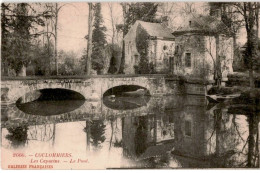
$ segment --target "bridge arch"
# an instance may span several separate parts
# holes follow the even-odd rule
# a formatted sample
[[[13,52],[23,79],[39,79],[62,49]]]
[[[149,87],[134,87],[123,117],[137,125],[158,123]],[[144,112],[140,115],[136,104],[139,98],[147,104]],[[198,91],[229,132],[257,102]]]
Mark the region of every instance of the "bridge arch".
[[[38,91],[48,89],[59,89],[70,90],[78,93],[84,97],[86,98],[87,97],[86,93],[90,92],[90,90],[89,88],[85,88],[81,86],[80,86],[76,83],[56,83],[51,81],[51,83],[46,83],[42,82],[36,83],[24,83],[20,81],[12,81],[12,84],[10,85],[6,84],[8,89],[7,99],[9,100],[5,101],[9,103],[9,104],[16,103],[17,100],[27,94],[33,91]]]
[[[142,86],[136,85],[120,85],[116,86],[115,86],[111,88],[110,88],[103,93],[103,97],[110,95],[121,95],[125,92],[131,92],[135,91],[140,90],[140,89],[145,91],[145,95],[150,95],[150,91],[146,88]]]
[[[16,106],[21,110],[26,113],[36,115],[45,116],[49,116],[61,114],[65,113],[70,112],[80,107],[84,104],[85,100],[84,96],[72,90],[56,88],[48,89],[49,88],[45,89],[33,91],[24,95],[24,96],[19,98],[16,102]]]
[[[24,94],[24,95],[17,99],[16,104],[20,104],[29,102],[37,100],[69,100],[67,99],[74,100],[85,100],[85,98],[82,94],[77,92],[73,90],[61,88],[43,88],[45,89],[40,89],[34,90]]]

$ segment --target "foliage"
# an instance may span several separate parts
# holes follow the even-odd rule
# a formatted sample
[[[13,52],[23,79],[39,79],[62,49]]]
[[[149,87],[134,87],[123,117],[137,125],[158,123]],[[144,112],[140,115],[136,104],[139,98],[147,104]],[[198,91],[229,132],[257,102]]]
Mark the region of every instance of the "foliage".
[[[15,11],[18,16],[14,22],[15,23],[14,27],[14,31],[12,34],[13,39],[11,41],[11,57],[12,59],[11,63],[17,74],[19,72],[22,67],[22,65],[27,65],[29,61],[30,57],[31,44],[30,39],[29,32],[31,25],[31,24],[27,17],[28,13],[27,5],[23,3],[19,4],[17,4],[17,9],[16,7]]]
[[[138,20],[140,20],[148,22],[152,22],[154,21],[157,10],[158,5],[157,3],[149,2],[141,2],[135,3],[131,2],[133,3],[123,3],[121,4],[125,10],[125,17],[124,15],[125,21],[123,31],[124,35],[127,34],[127,33],[132,25]]]
[[[225,4],[234,10],[230,13],[237,15],[238,16],[235,21],[239,23],[239,22],[245,27],[247,35],[247,48],[244,53],[246,59],[245,60],[247,64],[246,64],[249,71],[249,75],[250,85],[253,89],[254,85],[254,80],[253,71],[255,68],[256,64],[255,64],[259,58],[259,56],[257,50],[257,45],[259,30],[259,11],[260,7],[259,2],[234,2],[230,3]]]
[[[233,66],[233,70],[239,72],[243,72],[247,69],[246,68],[244,61],[243,52],[241,51],[241,47],[238,45],[237,44],[234,48],[234,59]]]
[[[34,56],[31,61],[31,65],[35,68],[35,75],[50,75],[51,73],[51,61],[52,61],[51,57],[53,57],[54,53],[54,48],[53,44],[50,44],[50,45],[46,43],[43,45],[42,45],[39,43],[32,48],[34,48],[32,51],[34,55]]]
[[[151,63],[149,63],[148,50],[148,42],[149,36],[146,31],[138,27],[137,31],[136,42],[136,46],[138,51],[140,55],[140,60],[138,64],[139,65],[134,66],[135,68],[135,72],[139,74],[148,74],[153,72],[153,64]]]
[[[12,147],[17,148],[25,146],[25,145],[27,141],[27,136],[28,126],[24,125],[23,126],[13,127],[7,129],[9,133],[6,137],[6,139],[8,139],[11,143]]]
[[[138,122],[138,126],[137,126],[134,138],[135,150],[136,155],[139,156],[143,153],[144,153],[148,146],[147,145],[147,132],[146,134],[147,128],[147,117],[136,117],[136,118]]]
[[[122,54],[122,49],[118,46],[120,45],[114,44],[109,44],[106,46],[105,53],[106,51],[106,56],[107,56],[109,60],[108,65],[109,65],[108,69],[108,73],[112,74],[116,74],[118,72],[120,65]]]
[[[104,133],[105,135],[105,130],[106,124],[105,126],[103,120],[94,120],[91,122],[90,131],[92,142],[92,144],[96,147],[97,147],[102,143],[104,142],[106,138],[105,139]]]
[[[83,69],[80,62],[77,58],[77,54],[72,51],[70,52],[66,52],[62,50],[59,52],[59,56],[58,59],[62,61],[60,62],[64,62],[60,64],[59,65],[59,73],[62,75],[78,75],[83,74]]]
[[[260,54],[260,40],[258,40],[257,50],[256,54],[258,55],[256,56],[254,56],[251,60],[250,53],[250,49],[247,42],[246,45],[245,43],[246,47],[245,49],[242,53],[243,58],[245,66],[249,69],[249,68],[253,68],[255,70],[259,71],[260,69],[260,58],[259,60]],[[251,61],[252,63],[252,67],[250,67],[251,62],[250,64]]]
[[[140,20],[150,22],[154,21],[157,10],[158,5],[157,3],[147,2],[140,2],[136,3],[132,2],[133,3],[121,3],[121,4],[123,8],[124,22],[123,26],[121,25],[119,25],[117,26],[117,30],[121,30],[123,32],[123,36],[124,38],[130,28],[136,21],[136,20]],[[125,64],[125,44],[123,40],[123,47],[121,64],[120,66],[119,73],[123,73]]]
[[[238,19],[238,15],[235,13],[235,9],[231,7],[232,3],[228,2],[209,2],[210,10],[210,14],[211,16],[215,16],[220,15],[218,16],[222,19],[220,20],[226,25],[224,26],[228,27],[232,32],[235,39],[235,35],[242,26],[242,24],[241,20]]]
[[[39,26],[44,26],[44,20],[43,22],[44,14],[37,14],[33,6],[27,3],[23,3],[11,4],[3,3],[2,6],[1,20],[2,32],[2,57],[4,68],[4,75],[7,75],[7,69],[9,68],[14,69],[16,73],[20,73],[19,72],[23,66],[27,66],[30,62],[33,56],[32,51],[34,46],[32,42],[35,37],[35,34],[31,34],[32,30],[34,30]]]
[[[106,43],[106,38],[105,33],[106,29],[107,28],[102,25],[104,21],[101,13],[101,3],[96,3],[94,6],[94,28],[92,38],[92,42],[93,46],[92,51],[92,59],[91,57],[92,63],[92,68],[97,71],[98,74],[100,74],[104,67],[105,52],[104,51]]]

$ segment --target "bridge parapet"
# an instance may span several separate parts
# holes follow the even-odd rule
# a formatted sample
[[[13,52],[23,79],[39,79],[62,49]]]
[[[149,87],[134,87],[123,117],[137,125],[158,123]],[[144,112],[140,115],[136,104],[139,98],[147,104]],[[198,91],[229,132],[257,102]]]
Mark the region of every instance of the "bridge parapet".
[[[197,81],[191,80],[190,79],[182,81],[178,76],[154,75],[146,75],[142,76],[138,75],[102,75],[104,76],[84,77],[56,77],[50,77],[49,79],[45,77],[41,78],[36,77],[16,78],[3,78],[1,84],[1,96],[2,104],[10,104],[14,103],[21,97],[30,92],[45,89],[63,89],[72,90],[79,93],[84,96],[86,100],[101,100],[105,92],[111,88],[123,85],[134,85],[142,87],[148,89],[150,94],[153,96],[172,95],[179,93],[183,93],[205,95],[205,91],[208,84],[201,80]]]
[[[143,87],[148,89],[151,95],[161,95],[165,94],[167,90],[165,86],[165,79],[163,75],[151,75],[147,76],[142,76],[128,77],[126,76],[122,77],[116,76],[106,77],[82,78],[79,79],[75,78],[70,79],[64,78],[56,79],[58,78],[53,78],[49,79],[41,78],[10,79],[4,79],[1,84],[2,91],[1,95],[3,103],[7,103],[9,104],[14,103],[21,97],[30,92],[43,89],[65,89],[72,90],[79,93],[84,96],[86,100],[98,100],[102,99],[104,93],[109,89],[117,86],[124,85],[135,85]]]

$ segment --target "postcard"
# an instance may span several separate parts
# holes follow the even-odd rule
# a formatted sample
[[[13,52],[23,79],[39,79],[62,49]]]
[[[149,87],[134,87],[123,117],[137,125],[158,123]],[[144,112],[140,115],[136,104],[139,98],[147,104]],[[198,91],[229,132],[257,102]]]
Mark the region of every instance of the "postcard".
[[[13,3],[4,1],[1,5],[1,168],[5,170],[55,170],[130,169],[191,169],[214,168],[260,168],[259,152],[260,142],[259,136],[260,130],[260,75],[259,2],[102,2],[21,2]]]

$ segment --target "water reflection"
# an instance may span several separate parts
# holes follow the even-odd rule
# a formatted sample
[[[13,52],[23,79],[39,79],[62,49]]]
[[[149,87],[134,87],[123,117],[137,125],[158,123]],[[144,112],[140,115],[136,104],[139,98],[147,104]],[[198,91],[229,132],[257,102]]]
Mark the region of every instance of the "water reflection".
[[[28,127],[27,125],[20,125],[22,126],[15,127],[11,127],[7,128],[8,132],[7,136],[6,134],[6,139],[8,139],[9,140],[12,147],[15,148],[24,147],[27,141],[27,137]]]
[[[86,127],[84,129],[88,136],[90,136],[91,142],[92,144],[96,149],[101,147],[102,143],[104,142],[106,138],[104,134],[105,132],[106,125],[104,125],[104,120],[94,120],[90,122],[88,121],[86,121]],[[89,146],[89,141],[88,144]]]
[[[141,107],[146,106],[150,99],[150,96],[135,97],[125,96],[118,96],[114,98],[111,98],[111,96],[106,96],[103,98],[103,102],[106,107],[117,110],[128,110],[135,109]]]
[[[76,92],[70,90],[64,89],[45,89],[38,91],[34,91],[30,93],[28,93],[23,97],[19,98],[16,104],[17,107],[24,112],[28,114],[45,116],[62,114],[68,112],[72,111],[84,104],[84,102],[85,98],[80,94]]]
[[[207,105],[204,97],[200,96],[169,96],[165,97],[151,97],[145,106],[133,109],[115,109],[104,102],[98,102],[94,103],[86,102],[79,109],[65,115],[56,115],[48,117],[49,119],[38,118],[33,119],[17,114],[13,111],[5,110],[8,118],[2,119],[2,147],[11,151],[19,146],[22,150],[32,152],[39,152],[39,146],[41,152],[62,151],[71,152],[76,156],[86,156],[89,160],[90,164],[84,165],[84,169],[111,168],[208,168],[255,167],[259,168],[259,113],[250,111],[246,113],[237,109],[235,113],[230,106],[224,105]],[[75,166],[74,169],[79,168]]]

